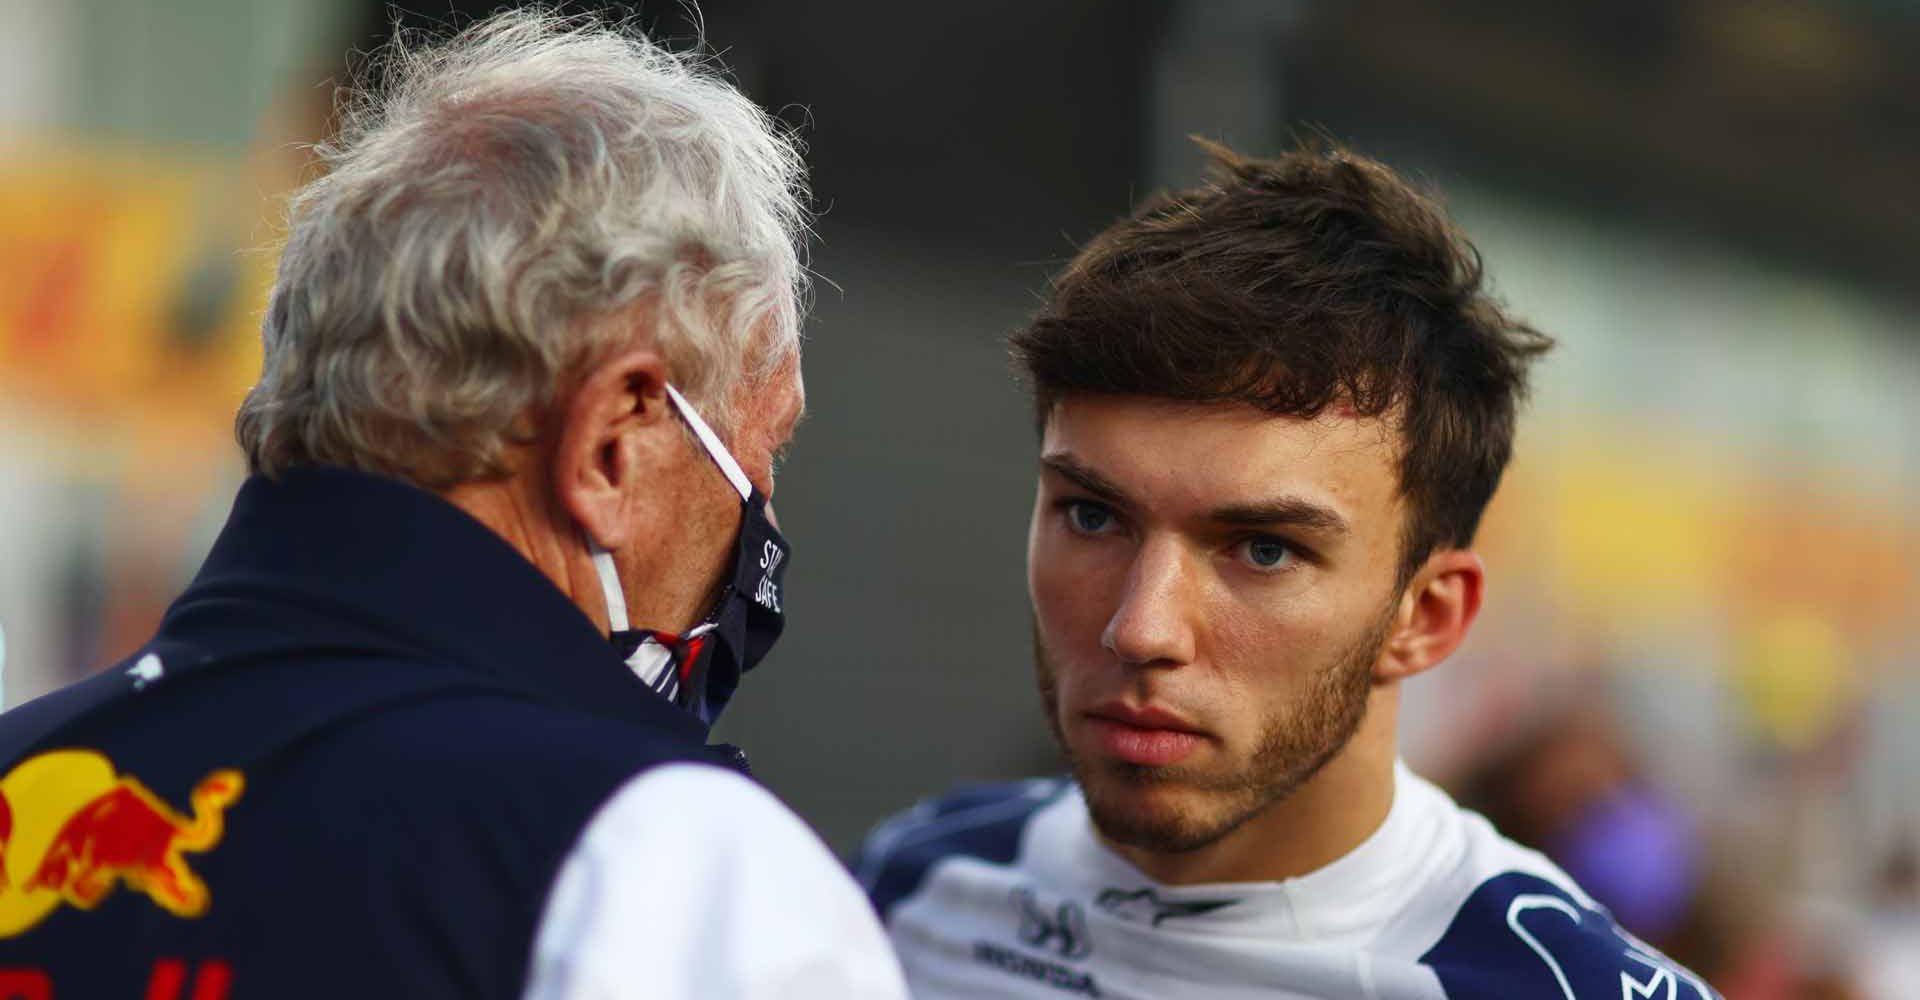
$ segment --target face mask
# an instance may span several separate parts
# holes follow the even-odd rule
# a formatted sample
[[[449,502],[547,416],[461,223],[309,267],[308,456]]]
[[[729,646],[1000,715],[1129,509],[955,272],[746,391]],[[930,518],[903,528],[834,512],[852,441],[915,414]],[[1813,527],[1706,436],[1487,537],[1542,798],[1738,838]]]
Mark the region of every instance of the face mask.
[[[628,627],[625,598],[609,553],[588,539],[609,612],[612,643],[643,682],[711,725],[736,691],[741,676],[764,657],[784,629],[783,582],[791,548],[766,516],[766,502],[704,420],[673,386],[667,385],[667,395],[742,500],[742,519],[731,563],[732,573],[717,603],[703,622],[682,634]]]

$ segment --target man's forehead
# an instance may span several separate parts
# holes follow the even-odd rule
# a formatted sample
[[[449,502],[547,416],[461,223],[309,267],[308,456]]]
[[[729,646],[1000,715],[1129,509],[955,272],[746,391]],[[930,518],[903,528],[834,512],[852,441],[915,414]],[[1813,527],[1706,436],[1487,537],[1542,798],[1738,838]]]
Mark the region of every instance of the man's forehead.
[[[1046,421],[1041,458],[1068,456],[1073,463],[1122,485],[1176,502],[1206,505],[1257,498],[1279,491],[1308,496],[1334,507],[1392,500],[1398,489],[1397,436],[1390,421],[1331,407],[1312,417],[1278,415],[1238,402],[1193,402],[1144,397],[1074,395],[1056,402]]]
[[[1136,433],[1145,427],[1162,428],[1177,434],[1209,434],[1217,436],[1284,433],[1310,437],[1335,438],[1398,450],[1399,438],[1397,414],[1365,414],[1345,400],[1336,400],[1310,416],[1276,413],[1239,400],[1199,401],[1150,396],[1077,393],[1055,399],[1043,423],[1043,437],[1059,432],[1084,433],[1110,427]]]

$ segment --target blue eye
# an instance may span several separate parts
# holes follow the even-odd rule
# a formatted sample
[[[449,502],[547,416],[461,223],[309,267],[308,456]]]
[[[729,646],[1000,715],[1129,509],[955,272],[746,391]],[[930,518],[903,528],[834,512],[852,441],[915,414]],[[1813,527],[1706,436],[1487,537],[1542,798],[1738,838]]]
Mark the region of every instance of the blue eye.
[[[1075,531],[1084,534],[1101,534],[1112,525],[1113,516],[1110,510],[1099,505],[1085,502],[1070,502],[1066,507],[1069,523]]]
[[[1258,568],[1267,569],[1279,568],[1294,556],[1291,546],[1282,540],[1266,537],[1255,537],[1244,542],[1246,557],[1249,562]]]

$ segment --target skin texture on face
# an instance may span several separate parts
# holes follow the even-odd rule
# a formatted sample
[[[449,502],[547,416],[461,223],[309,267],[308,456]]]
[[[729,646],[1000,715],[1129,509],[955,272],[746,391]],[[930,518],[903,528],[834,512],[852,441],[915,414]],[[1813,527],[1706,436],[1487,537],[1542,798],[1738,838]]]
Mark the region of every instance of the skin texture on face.
[[[740,496],[676,412],[685,451],[681,473],[642,487],[659,491],[627,545],[613,549],[629,607],[629,619],[637,626],[683,631],[705,618],[732,570],[731,558],[743,517]],[[797,359],[777,370],[766,382],[742,391],[737,429],[722,441],[762,496],[772,498],[776,458],[787,445],[804,411],[804,390]]]
[[[604,632],[610,627],[605,600],[585,539],[590,537],[612,553],[626,598],[628,619],[635,626],[684,632],[707,615],[726,580],[742,519],[741,499],[666,396],[667,363],[656,351],[642,347],[608,360],[585,376],[571,395],[555,407],[535,441],[514,456],[514,472],[504,481],[465,484],[447,492],[446,497],[495,530],[555,583]],[[804,388],[796,355],[761,382],[741,388],[738,427],[723,442],[761,494],[772,497],[776,457],[788,443],[804,411]]]
[[[1404,591],[1396,585],[1404,507],[1398,490],[1396,438],[1389,424],[1332,410],[1312,420],[1273,416],[1244,404],[1191,404],[1137,397],[1069,396],[1057,405],[1046,426],[1029,545],[1029,586],[1036,617],[1037,670],[1044,708],[1079,780],[1096,827],[1114,849],[1163,881],[1226,881],[1287,875],[1332,860],[1377,826],[1390,802],[1396,680],[1438,661],[1453,645],[1431,642],[1435,627],[1463,632],[1470,615],[1436,615],[1432,598],[1457,584],[1462,558],[1472,563],[1471,605],[1478,607],[1478,560],[1457,551],[1422,570]]]

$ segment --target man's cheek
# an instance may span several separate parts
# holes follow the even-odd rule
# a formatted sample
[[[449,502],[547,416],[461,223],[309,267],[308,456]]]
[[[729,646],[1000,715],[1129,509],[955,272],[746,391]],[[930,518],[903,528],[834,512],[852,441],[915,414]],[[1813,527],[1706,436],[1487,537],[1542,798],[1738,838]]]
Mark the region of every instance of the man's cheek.
[[[1036,592],[1035,611],[1036,625],[1053,660],[1056,673],[1068,669],[1072,661],[1084,655],[1087,640],[1083,616],[1075,606],[1070,592],[1070,585],[1060,586],[1061,581],[1046,581]],[[1093,639],[1097,646],[1097,633]]]
[[[1055,571],[1044,580],[1041,596],[1043,627],[1056,647],[1071,650],[1077,655],[1083,655],[1089,646],[1097,650],[1106,619],[1099,610],[1102,601],[1094,586],[1097,577],[1090,574],[1071,574]]]

